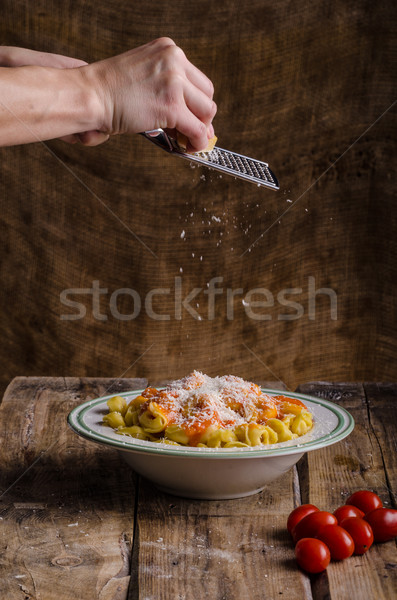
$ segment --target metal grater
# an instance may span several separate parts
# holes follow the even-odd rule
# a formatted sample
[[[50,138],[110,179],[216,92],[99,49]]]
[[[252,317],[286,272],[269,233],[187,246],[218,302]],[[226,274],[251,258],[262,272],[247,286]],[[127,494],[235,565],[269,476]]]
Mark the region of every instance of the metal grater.
[[[188,153],[181,149],[177,142],[172,138],[162,129],[158,129],[142,133],[146,138],[166,151],[174,155],[219,171],[250,182],[277,190],[279,189],[278,180],[270,169],[267,163],[256,160],[215,146],[214,149],[208,152]]]

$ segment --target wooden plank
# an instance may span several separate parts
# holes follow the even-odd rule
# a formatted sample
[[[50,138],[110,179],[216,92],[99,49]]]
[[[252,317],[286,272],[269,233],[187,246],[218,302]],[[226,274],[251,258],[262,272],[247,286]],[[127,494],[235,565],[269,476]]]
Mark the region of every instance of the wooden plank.
[[[168,495],[156,490],[150,483],[142,480],[140,488],[133,556],[129,600],[155,599],[160,600],[176,599],[191,600],[199,598],[252,599],[287,597],[291,600],[309,598],[310,586],[306,586],[305,577],[295,568],[289,568],[293,563],[293,550],[285,527],[288,514],[294,507],[294,477],[292,470],[281,479],[268,486],[260,494],[236,500],[216,501],[201,501],[187,500]]]
[[[353,415],[356,424],[353,433],[347,438],[338,444],[307,454],[299,467],[302,503],[311,502],[323,510],[333,511],[344,502],[349,494],[359,489],[371,489],[376,491],[384,502],[390,502],[390,493],[395,494],[395,490],[389,490],[386,479],[383,456],[392,449],[386,445],[390,438],[379,436],[378,440],[374,433],[374,423],[378,424],[378,419],[372,416],[372,404],[368,404],[366,395],[363,385],[340,383],[335,384],[316,382],[299,386],[298,391],[330,400],[343,406]],[[329,597],[333,600],[359,600],[364,597],[382,600],[389,600],[394,597],[397,583],[396,574],[397,555],[394,541],[384,544],[374,545],[367,554],[361,557],[353,557],[339,563],[331,563],[326,572],[318,577],[311,577],[313,599],[318,600]],[[382,414],[384,406],[388,407],[390,420],[392,407],[390,402],[384,403],[381,384],[376,395],[377,413]]]
[[[66,425],[66,415],[77,404],[110,391],[123,391],[146,386],[146,380],[79,379],[75,378],[17,378],[9,386],[0,407],[1,470],[0,479],[0,539],[2,559],[0,565],[2,592],[7,600],[34,599],[119,599],[126,597],[129,580],[130,551],[132,542],[135,493],[135,474],[121,470],[117,452],[79,438]]]
[[[385,472],[387,491],[381,496],[386,506],[389,502],[393,508],[397,508],[397,436],[396,425],[397,417],[396,413],[397,409],[397,385],[389,383],[382,384],[372,383],[365,383],[364,388],[368,410],[369,424],[378,445]],[[391,498],[387,498],[387,492]]]
[[[194,600],[198,598],[259,600],[283,597],[293,600],[311,599],[310,585],[294,564],[293,551],[286,529],[287,516],[296,504],[296,470],[290,470],[284,477],[267,486],[260,494],[236,500],[208,501],[187,500],[160,492],[149,482],[141,479],[136,520],[129,600],[166,600],[173,599]],[[263,387],[286,389],[280,382],[259,382]]]

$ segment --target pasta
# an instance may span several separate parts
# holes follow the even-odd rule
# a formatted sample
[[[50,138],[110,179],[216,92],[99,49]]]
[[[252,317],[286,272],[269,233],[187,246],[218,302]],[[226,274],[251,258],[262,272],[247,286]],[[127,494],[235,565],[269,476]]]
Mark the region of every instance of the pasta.
[[[111,427],[122,435],[128,435],[139,439],[178,445],[217,448],[234,448],[270,445],[294,439],[307,433],[313,427],[313,416],[300,400],[282,395],[275,396],[262,392],[259,386],[232,375],[212,378],[198,371],[194,371],[189,375],[170,384],[164,389],[147,388],[127,404],[125,398],[118,396],[113,397],[107,401],[109,412],[103,416],[103,424]]]

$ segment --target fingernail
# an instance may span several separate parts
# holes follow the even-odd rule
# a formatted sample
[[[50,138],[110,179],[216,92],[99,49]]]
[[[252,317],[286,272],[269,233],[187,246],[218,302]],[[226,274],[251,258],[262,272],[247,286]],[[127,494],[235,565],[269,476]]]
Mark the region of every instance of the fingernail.
[[[212,124],[211,123],[207,130],[207,135],[208,139],[211,139],[214,135],[214,129]]]

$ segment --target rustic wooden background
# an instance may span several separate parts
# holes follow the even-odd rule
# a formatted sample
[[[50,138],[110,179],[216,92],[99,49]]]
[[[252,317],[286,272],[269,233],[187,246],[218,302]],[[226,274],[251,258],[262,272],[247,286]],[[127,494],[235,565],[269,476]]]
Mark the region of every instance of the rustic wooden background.
[[[66,145],[60,141],[0,149],[1,247],[1,388],[17,375],[48,375],[174,378],[197,368],[212,375],[232,372],[250,379],[281,379],[291,388],[307,380],[396,380],[396,312],[392,302],[396,294],[396,214],[393,203],[393,91],[392,2],[304,2],[252,0],[249,4],[228,0],[126,2],[122,0],[62,2],[3,0],[0,23],[0,43],[72,55],[91,62],[118,53],[162,35],[171,36],[214,81],[218,111],[215,124],[220,146],[267,161],[278,175],[281,187],[278,193],[198,169],[166,155],[139,136],[122,136],[94,149]],[[216,297],[215,319],[208,320],[208,297],[202,292],[190,303],[202,320],[183,309],[179,320],[174,315],[175,277],[180,277],[183,297],[195,288],[204,288],[213,276],[222,278],[223,294]],[[257,321],[246,315],[241,293],[234,298],[234,320],[226,317],[226,288],[247,292],[258,287],[268,289],[276,299],[273,307],[261,310],[271,318]],[[92,288],[94,280],[107,290],[93,314],[91,293],[73,298],[85,304],[86,316],[79,320],[61,320],[61,315],[77,312],[61,304],[60,293],[68,288]],[[110,310],[111,294],[121,288],[133,289],[142,299],[142,310],[136,319],[116,320]],[[331,288],[337,294],[337,320],[331,320],[329,297],[318,295],[314,320],[308,314],[308,278],[314,278],[316,289]],[[284,321],[280,316],[297,312],[278,303],[277,294],[287,288],[302,288],[302,293],[287,297],[303,305],[302,317]],[[157,297],[153,308],[170,320],[152,320],[144,309],[145,295],[153,288],[170,288],[170,294]],[[132,297],[122,296],[117,309],[125,314],[133,312]]]

